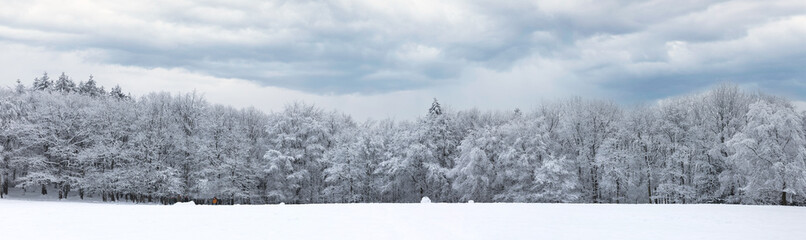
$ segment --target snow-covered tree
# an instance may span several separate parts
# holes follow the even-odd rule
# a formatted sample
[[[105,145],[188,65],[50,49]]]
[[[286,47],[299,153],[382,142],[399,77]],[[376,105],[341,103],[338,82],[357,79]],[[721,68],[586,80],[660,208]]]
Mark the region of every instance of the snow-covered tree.
[[[269,195],[270,201],[279,202],[303,203],[322,202],[321,192],[324,188],[324,180],[323,171],[326,167],[322,160],[322,156],[332,142],[333,132],[327,123],[327,118],[335,117],[314,106],[300,103],[295,103],[286,106],[283,112],[276,115],[267,129],[269,136],[268,142],[269,148],[264,157],[268,162],[266,170],[271,176],[270,180]]]
[[[14,87],[14,89],[16,94],[22,94],[26,92],[27,90],[27,89],[18,78],[16,81],[15,89]]]
[[[459,156],[456,161],[456,166],[452,169],[451,174],[454,179],[453,184],[453,189],[458,195],[461,201],[465,201],[472,200],[482,202],[489,202],[493,200],[492,185],[496,176],[494,169],[494,163],[493,155],[497,149],[494,149],[498,140],[492,133],[493,129],[487,128],[483,128],[469,135],[462,143]]]
[[[562,158],[558,159],[552,156],[550,156],[542,162],[541,166],[535,170],[535,176],[534,187],[535,191],[531,199],[537,202],[576,202],[580,197],[578,190],[578,179],[572,170],[571,162],[567,161]]]
[[[247,158],[249,147],[247,143],[248,139],[239,119],[239,112],[231,108],[220,106],[212,106],[202,118],[201,128],[204,132],[203,141],[198,141],[201,145],[197,155],[202,164],[199,175],[200,181],[204,183],[200,190],[199,196],[210,198],[214,197],[232,202],[247,202],[255,185],[252,181],[253,174]]]
[[[46,71],[41,77],[35,78],[32,86],[32,90],[41,91],[49,91],[53,85],[53,84],[52,80],[48,77],[48,75]]]
[[[205,145],[205,138],[203,126],[201,126],[204,115],[209,105],[200,94],[194,92],[174,98],[172,109],[175,113],[174,117],[176,122],[179,126],[180,134],[174,137],[178,140],[175,143],[179,155],[172,161],[171,165],[179,171],[183,189],[182,194],[189,196],[199,194],[201,190],[199,185],[199,181],[202,177],[201,169],[203,168],[202,162],[204,157]]]
[[[747,115],[747,123],[740,132],[727,142],[728,146],[734,149],[736,153],[728,157],[730,161],[737,166],[742,173],[746,184],[741,190],[749,196],[744,200],[765,203],[778,203],[785,205],[791,202],[793,197],[806,195],[806,143],[802,126],[802,120],[795,112],[792,106],[762,99],[750,105]]]
[[[78,88],[78,92],[83,95],[87,95],[93,97],[103,96],[104,95],[94,79],[94,78],[91,74],[87,82],[80,82]]]
[[[75,85],[74,81],[70,78],[63,72],[55,82],[53,85],[53,91],[64,93],[66,93],[77,92],[76,83]]]
[[[99,197],[106,201],[150,201],[166,203],[191,200],[208,204],[213,197],[226,204],[242,203],[397,202],[419,202],[424,196],[437,201],[530,202],[687,203],[705,202],[805,204],[806,113],[797,114],[787,100],[763,94],[747,94],[734,85],[724,84],[704,93],[688,95],[623,109],[611,102],[576,99],[539,105],[535,111],[481,111],[477,109],[450,112],[435,100],[423,116],[412,121],[370,121],[356,125],[349,116],[298,103],[289,105],[282,111],[267,114],[251,108],[241,110],[208,103],[198,94],[151,93],[135,100],[115,86],[109,94],[91,78],[75,87],[64,73],[55,83],[44,73],[29,89],[19,82],[16,88],[0,89],[0,197],[14,187],[59,196]]]
[[[584,101],[580,99],[572,99],[564,104],[565,109],[562,120],[563,125],[564,145],[567,146],[565,152],[568,159],[573,159],[576,163],[580,183],[582,187],[582,198],[588,201],[596,203],[601,201],[600,183],[601,179],[601,171],[596,164],[597,157],[600,153],[601,148],[606,140],[615,136],[616,130],[617,122],[621,120],[622,113],[618,106],[611,102],[599,101]]]
[[[20,126],[24,113],[21,107],[22,102],[15,98],[15,93],[0,89],[0,197],[8,193],[9,188],[12,184],[13,172],[11,158],[14,157],[14,151],[17,150],[18,138],[17,131],[11,127]]]
[[[693,151],[693,178],[692,183],[698,197],[698,202],[738,202],[740,197],[738,188],[741,187],[741,176],[736,166],[729,163],[728,158],[732,153],[726,143],[743,127],[748,107],[752,102],[753,96],[742,91],[736,85],[728,84],[722,84],[703,94],[692,96],[691,116],[694,123],[691,139],[698,141]]]
[[[535,170],[542,166],[543,162],[550,154],[553,142],[549,136],[549,132],[542,116],[536,118],[524,116],[520,116],[513,119],[497,128],[493,139],[489,139],[492,151],[490,153],[494,158],[494,180],[493,184],[495,201],[503,201],[524,202],[535,201],[534,195],[545,190],[535,186],[536,181]]]
[[[364,202],[371,201],[373,192],[370,188],[372,187],[372,178],[378,163],[381,159],[383,152],[383,142],[374,136],[368,130],[372,129],[372,122],[367,122],[363,128],[352,128],[346,129],[336,136],[334,146],[326,151],[322,160],[329,166],[324,170],[325,180],[328,184],[323,193],[333,202]]]
[[[639,151],[635,151],[633,139],[625,129],[620,128],[619,133],[617,137],[606,140],[603,144],[601,151],[596,160],[596,164],[602,172],[601,189],[603,201],[617,203],[630,202],[634,202],[630,195],[635,189],[638,182],[636,177],[641,174],[639,169],[641,165],[638,155]]]
[[[177,122],[178,117],[173,105],[174,98],[168,93],[153,93],[143,97],[136,105],[136,111],[134,117],[126,114],[111,114],[107,119],[112,119],[120,117],[127,117],[135,120],[134,125],[136,131],[130,138],[130,147],[134,164],[128,166],[130,170],[141,173],[135,182],[149,187],[142,193],[156,197],[162,200],[182,194],[185,189],[184,182],[181,177],[177,161],[185,157],[180,150],[181,136],[184,135],[181,127]],[[122,136],[118,138],[105,139],[110,147],[102,149],[110,154],[115,154],[121,143],[118,139],[122,140],[126,138]],[[114,158],[104,158],[112,168]],[[109,102],[118,102],[118,104],[128,104],[124,101],[117,101],[113,100]]]
[[[116,85],[116,86],[112,88],[108,94],[109,94],[109,96],[115,99],[122,100],[126,100],[131,98],[127,95],[123,93],[122,88],[118,85]],[[105,90],[101,89],[101,93],[102,92]]]
[[[18,158],[19,164],[26,166],[29,170],[28,174],[20,179],[21,183],[26,186],[36,184],[43,185],[43,194],[45,184],[55,184],[59,190],[59,197],[67,197],[73,187],[77,186],[82,176],[83,167],[78,161],[78,154],[88,145],[89,133],[91,127],[87,117],[92,115],[93,107],[89,99],[79,96],[69,95],[59,99],[48,93],[36,92],[32,96],[33,111],[27,116],[30,123],[20,127],[20,140],[25,149],[26,154],[22,155]]]
[[[695,123],[692,118],[693,102],[688,98],[677,98],[661,104],[659,112],[658,138],[662,155],[661,162],[662,174],[659,175],[659,185],[656,191],[654,198],[663,202],[684,203],[693,201],[696,197],[694,188],[692,183],[693,179],[694,154],[697,149]]]

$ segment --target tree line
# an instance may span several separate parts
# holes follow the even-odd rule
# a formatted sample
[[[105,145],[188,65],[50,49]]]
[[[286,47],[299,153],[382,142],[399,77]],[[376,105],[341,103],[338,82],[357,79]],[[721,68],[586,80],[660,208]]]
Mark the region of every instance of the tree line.
[[[98,196],[105,201],[170,202],[193,200],[204,202],[215,197],[228,204],[393,202],[416,202],[426,196],[438,202],[569,202],[592,203],[727,203],[801,205],[806,204],[806,114],[797,112],[789,100],[771,95],[746,92],[731,84],[723,84],[708,91],[625,108],[610,101],[574,98],[544,103],[529,111],[446,110],[436,99],[422,116],[412,121],[378,120],[356,121],[345,114],[302,103],[290,103],[280,112],[265,113],[251,108],[241,109],[209,103],[199,94],[150,93],[136,98],[116,86],[108,92],[91,77],[77,84],[64,73],[55,81],[44,74],[27,87],[18,81],[17,87],[0,89],[0,197],[13,187],[38,194],[57,194],[60,198]]]

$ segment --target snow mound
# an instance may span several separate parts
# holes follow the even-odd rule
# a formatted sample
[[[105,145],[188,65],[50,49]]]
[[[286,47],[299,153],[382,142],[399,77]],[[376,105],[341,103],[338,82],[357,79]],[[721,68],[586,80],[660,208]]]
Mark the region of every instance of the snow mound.
[[[284,202],[280,202],[279,205],[285,205],[285,203]]]
[[[432,203],[432,201],[427,196],[422,198],[420,203]]]
[[[177,206],[194,206],[196,205],[194,201],[191,201],[187,202],[178,202],[172,205]]]
[[[472,203],[470,204],[474,203],[474,200],[469,200],[468,203]]]

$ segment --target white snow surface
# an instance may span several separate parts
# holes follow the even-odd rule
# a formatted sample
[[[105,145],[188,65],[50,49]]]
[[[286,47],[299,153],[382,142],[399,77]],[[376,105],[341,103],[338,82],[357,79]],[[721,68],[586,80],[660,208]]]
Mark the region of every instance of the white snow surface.
[[[348,204],[199,206],[177,207],[158,205],[148,205],[16,200],[0,199],[0,235],[2,239],[212,239],[501,239],[708,239],[768,239],[800,239],[806,236],[806,228],[803,221],[806,217],[806,207],[719,205],[619,205],[567,204],[491,204],[487,203],[465,204]]]
[[[196,205],[195,202],[191,201],[187,202],[179,202],[172,204],[175,206],[194,206]]]

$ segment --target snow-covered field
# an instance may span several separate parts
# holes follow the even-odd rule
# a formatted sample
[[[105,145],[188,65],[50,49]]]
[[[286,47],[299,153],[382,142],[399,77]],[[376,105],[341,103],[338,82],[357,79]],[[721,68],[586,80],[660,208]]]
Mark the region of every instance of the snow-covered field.
[[[806,239],[806,208],[798,207],[717,205],[602,205],[580,204],[351,204],[241,206],[147,205],[17,200],[0,199],[0,239],[102,239],[106,240],[127,239],[394,239],[665,239],[789,239]]]

